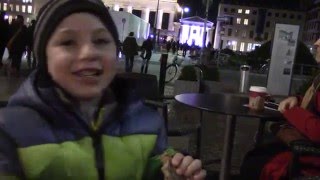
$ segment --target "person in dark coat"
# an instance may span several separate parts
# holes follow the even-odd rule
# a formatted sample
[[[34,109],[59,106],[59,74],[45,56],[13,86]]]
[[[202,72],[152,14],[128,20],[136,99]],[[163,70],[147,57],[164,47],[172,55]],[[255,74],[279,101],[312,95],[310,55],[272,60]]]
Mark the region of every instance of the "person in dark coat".
[[[36,20],[32,20],[30,25],[27,30],[27,56],[28,68],[30,69],[32,68],[33,70],[36,66],[36,61],[33,57],[32,61],[31,61],[33,50],[33,36]]]
[[[189,46],[187,42],[187,41],[182,45],[183,57],[185,57],[187,52],[189,48]]]
[[[145,51],[145,56],[143,58],[143,62],[141,68],[141,73],[143,73],[147,74],[148,70],[149,61],[150,61],[152,55],[153,45],[152,39],[150,36],[148,39],[144,41],[142,47],[141,46],[142,51]]]
[[[125,68],[126,72],[132,72],[134,60],[134,56],[137,55],[138,51],[138,45],[135,37],[134,36],[134,32],[130,32],[128,38],[127,36],[123,43],[123,53],[125,56]]]
[[[1,11],[0,14],[0,33],[1,31],[0,40],[0,68],[2,65],[2,60],[6,46],[8,42],[9,32],[9,23],[4,19],[6,14],[5,12]]]
[[[24,24],[24,19],[22,15],[18,15],[16,19],[12,25],[12,31],[10,39],[7,44],[10,56],[12,60],[11,67],[11,74],[14,76],[19,76],[20,67],[23,54],[25,52],[27,43],[27,28]]]
[[[169,40],[166,44],[167,53],[169,53],[172,47],[172,39],[170,42]]]

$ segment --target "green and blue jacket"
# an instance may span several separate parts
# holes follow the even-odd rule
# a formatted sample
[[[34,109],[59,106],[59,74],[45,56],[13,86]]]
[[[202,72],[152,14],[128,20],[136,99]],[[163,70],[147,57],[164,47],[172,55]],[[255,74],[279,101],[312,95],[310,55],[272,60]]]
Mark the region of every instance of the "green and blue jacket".
[[[167,150],[167,142],[163,120],[156,111],[146,106],[139,100],[123,89],[113,89],[117,105],[111,112],[105,113],[107,106],[100,108],[97,118],[91,125],[84,119],[76,108],[67,104],[58,94],[54,87],[36,87],[35,72],[26,80],[14,96],[10,98],[8,106],[0,110],[0,180],[18,179],[39,180],[112,180],[154,179],[159,176],[161,165],[159,155]]]

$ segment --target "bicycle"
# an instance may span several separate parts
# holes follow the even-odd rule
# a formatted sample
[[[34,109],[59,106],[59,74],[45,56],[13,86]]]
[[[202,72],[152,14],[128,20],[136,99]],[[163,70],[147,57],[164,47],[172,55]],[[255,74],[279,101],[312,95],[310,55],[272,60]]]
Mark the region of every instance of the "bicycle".
[[[184,59],[178,62],[178,57],[179,56],[175,55],[171,64],[169,64],[166,68],[166,72],[165,83],[169,83],[174,80],[179,73],[180,71],[180,67]],[[197,73],[197,77],[198,79],[202,79],[203,75],[203,72],[200,65],[197,64],[193,64],[193,65],[196,69]]]

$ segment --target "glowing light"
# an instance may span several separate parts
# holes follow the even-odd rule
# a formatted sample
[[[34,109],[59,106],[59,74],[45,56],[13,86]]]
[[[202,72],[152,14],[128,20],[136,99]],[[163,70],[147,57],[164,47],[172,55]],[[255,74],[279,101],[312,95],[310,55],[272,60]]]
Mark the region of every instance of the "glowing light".
[[[119,11],[120,8],[118,4],[115,4],[113,8],[114,11]]]
[[[9,17],[10,16],[6,15],[4,17],[5,20],[9,19]]]

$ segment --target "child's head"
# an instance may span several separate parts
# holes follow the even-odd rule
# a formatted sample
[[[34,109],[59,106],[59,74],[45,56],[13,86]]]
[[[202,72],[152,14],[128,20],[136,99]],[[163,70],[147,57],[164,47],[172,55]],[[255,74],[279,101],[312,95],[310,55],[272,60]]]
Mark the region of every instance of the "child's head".
[[[117,29],[107,9],[100,0],[52,0],[41,9],[38,16],[34,34],[34,49],[35,57],[39,63],[39,76],[49,77],[41,79],[51,80],[63,89],[70,95],[79,100],[89,100],[101,96],[103,91],[111,82],[116,72],[116,64],[117,52],[116,43],[118,39]]]

